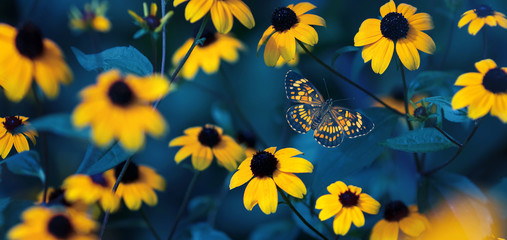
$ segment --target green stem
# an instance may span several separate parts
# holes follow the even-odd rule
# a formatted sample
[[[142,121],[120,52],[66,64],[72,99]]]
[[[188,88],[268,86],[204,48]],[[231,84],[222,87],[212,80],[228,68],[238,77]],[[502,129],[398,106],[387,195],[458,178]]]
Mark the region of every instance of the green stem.
[[[210,17],[210,13],[207,13],[203,20],[199,30],[190,48],[187,52],[183,59],[181,61],[169,80],[171,84],[174,80],[175,80],[178,74],[188,59],[191,53],[197,44],[202,41],[201,38],[202,34],[204,31],[206,25]],[[157,107],[160,103],[162,99],[163,98],[160,98],[153,104],[153,108],[157,108]]]
[[[317,230],[309,223],[303,217],[292,204],[290,200],[281,189],[277,187],[277,189],[280,194],[284,200],[285,202],[289,207],[298,217],[307,227],[323,239],[326,240],[327,240],[327,237],[325,236]]]
[[[178,224],[182,217],[188,203],[190,199],[190,196],[201,172],[196,170],[192,179],[188,187],[183,200],[182,204],[181,204],[177,214],[176,217],[175,221],[171,229],[168,239],[170,240],[172,239]]]
[[[390,110],[394,113],[401,116],[404,116],[404,114],[393,108],[387,104],[375,95],[361,86],[354,82],[335,70],[335,69],[325,63],[317,57],[310,51],[306,48],[302,42],[296,39],[298,43],[307,54],[309,55],[316,61],[335,75],[347,82],[371,97],[372,98]]]
[[[470,134],[465,141],[453,156],[447,161],[431,170],[424,172],[424,175],[428,176],[442,169],[450,164],[455,160],[457,159],[457,158],[471,139],[474,135],[480,125],[481,121],[482,123],[482,117],[481,119],[475,122],[475,126]]]
[[[259,141],[263,146],[265,148],[269,147],[267,144],[256,131],[254,127],[250,122],[249,120],[244,114],[238,104],[236,100],[235,92],[231,89],[230,84],[230,82],[222,66],[219,66],[219,71],[222,77],[224,86],[229,93],[231,97],[231,101],[230,102],[237,113],[238,115],[252,132],[256,134],[255,135]]]
[[[112,189],[112,192],[115,193],[121,181],[124,176],[129,165],[132,161],[133,157],[131,155],[131,157],[127,159]],[[106,228],[107,223],[109,219],[110,214],[110,210],[107,210],[104,217],[101,227],[99,237],[99,239],[102,239],[104,233]]]
[[[147,225],[149,229],[152,233],[155,239],[160,240],[161,240],[161,238],[156,231],[154,227],[151,223],[151,222],[144,211],[142,207],[140,210],[140,213],[143,219]]]

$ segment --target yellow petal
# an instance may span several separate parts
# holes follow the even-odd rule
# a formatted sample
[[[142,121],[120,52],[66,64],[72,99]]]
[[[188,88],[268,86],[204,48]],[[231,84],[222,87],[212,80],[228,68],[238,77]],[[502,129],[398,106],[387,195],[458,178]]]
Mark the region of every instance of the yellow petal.
[[[275,32],[275,30],[273,26],[268,27],[263,34],[263,35],[260,40],[257,47],[257,52],[259,51],[260,47],[266,43],[266,41],[273,32]]]
[[[237,163],[238,153],[237,155],[238,150],[231,150],[225,143],[224,145],[223,140],[219,145],[215,146],[212,150],[217,160],[218,164],[224,167],[229,171],[233,171],[237,169]],[[238,145],[239,149],[239,153],[241,154],[242,149]]]
[[[169,88],[170,84],[167,78],[164,76],[156,74],[141,78],[129,74],[125,77],[125,81],[139,99],[151,102],[156,100],[164,96],[169,92]]]
[[[281,55],[286,61],[290,61],[295,58],[296,50],[296,46],[295,39],[291,32],[292,31],[286,31],[284,32],[279,34],[279,36],[277,39],[277,43],[280,50]]]
[[[495,13],[495,17],[494,15],[496,22],[497,20],[498,25],[502,27],[503,28],[507,28],[507,20],[503,14],[501,14]]]
[[[399,4],[397,8],[397,12],[402,14],[406,19],[410,18],[417,10],[418,9],[408,4],[402,3],[400,4]]]
[[[304,43],[305,43],[312,46],[318,43],[318,35],[314,28],[306,24],[302,23],[298,23],[290,30],[294,32],[293,36]]]
[[[140,24],[140,23],[144,22],[144,19],[131,10],[128,10],[128,13],[133,17],[136,22]]]
[[[212,150],[208,147],[201,146],[200,149],[195,152],[193,152],[192,157],[192,161],[193,167],[197,170],[202,171],[208,168],[211,163],[213,159],[213,155]]]
[[[326,22],[325,21],[322,17],[312,14],[304,14],[298,17],[300,22],[310,25],[324,26],[326,26]]]
[[[373,227],[371,235],[370,240],[398,240],[399,226],[398,222],[389,222],[383,219],[382,219]]]
[[[156,16],[157,11],[157,7],[156,3],[152,3],[150,7],[150,15],[152,16]]]
[[[264,60],[266,65],[271,67],[276,65],[276,63],[280,55],[277,45],[277,38],[279,37],[279,33],[275,32],[267,42],[266,46],[264,50]]]
[[[382,34],[380,29],[380,25],[381,21],[378,19],[366,19],[361,25],[358,32],[355,36],[354,39],[354,46],[363,46],[374,43],[381,39],[383,35]]]
[[[279,161],[278,166],[277,165],[278,170],[285,172],[298,173],[311,173],[313,170],[313,165],[308,160],[301,158],[297,157],[285,158],[280,158],[275,155]]]
[[[279,150],[275,153],[275,157],[278,159],[285,158],[290,158],[297,155],[304,154],[298,150],[294,148],[284,148]]]
[[[482,85],[472,85],[470,86],[464,87],[464,88],[460,90],[454,95],[452,99],[451,104],[454,110],[463,108],[473,103],[478,99],[482,97],[486,92],[486,91]]]
[[[350,209],[350,213],[351,215],[352,221],[356,227],[360,227],[364,226],[365,222],[364,214],[362,212],[358,207],[354,206],[349,208]]]
[[[507,122],[507,94],[496,94],[494,97],[494,102],[491,111],[491,115],[498,116],[503,123]],[[1,153],[1,149],[0,151]]]
[[[258,203],[258,199],[261,194],[264,194],[259,192],[259,188],[260,182],[257,178],[253,178],[248,184],[245,190],[243,200],[245,208],[249,211],[251,211],[256,204]]]
[[[468,28],[469,35],[470,34],[475,36],[481,29],[484,25],[485,23],[483,19],[481,18],[476,18],[472,20]]]
[[[246,27],[249,29],[253,28],[255,25],[255,21],[253,16],[249,8],[245,3],[240,0],[227,0],[229,1],[224,1],[228,6],[233,15]]]
[[[214,1],[213,0],[214,4],[211,8],[211,15],[213,23],[218,32],[223,34],[227,33],[232,29],[233,23],[233,18],[232,14],[225,1]]]
[[[434,53],[436,49],[436,46],[434,42],[430,36],[425,33],[418,30],[412,29],[410,29],[407,38],[413,43],[417,49],[423,52],[430,54]]]
[[[209,12],[212,6],[215,1],[205,0],[190,0],[185,9],[185,16],[186,20],[188,20],[192,23],[196,22],[197,21],[202,18],[205,14]]]
[[[3,74],[1,82],[3,89],[4,87],[6,97],[10,100],[14,102],[19,102],[27,93],[31,86],[34,72],[33,65],[32,61],[24,57],[17,57],[13,56],[6,66],[3,66],[4,69],[9,69],[9,74]]]
[[[497,24],[496,19],[495,21],[495,17],[490,15],[490,16],[485,17],[484,20],[486,24],[492,27],[496,26]]]
[[[258,198],[258,202],[259,206],[263,213],[267,214],[275,213],[277,209],[278,201],[278,194],[277,189],[275,183],[272,178],[267,177],[263,177],[265,178],[253,178],[258,180],[259,181],[258,190],[257,194],[259,194]]]
[[[483,80],[483,74],[474,72],[469,72],[471,73],[465,73],[460,75],[457,79],[454,85],[459,86],[477,85],[482,84]]]
[[[18,153],[29,150],[29,147],[28,142],[23,134],[16,134],[12,137],[14,138],[14,143],[15,149],[16,149]]]
[[[308,2],[303,2],[296,4],[292,9],[296,14],[298,16],[303,14],[311,10],[316,8],[316,6]]]
[[[462,16],[458,23],[458,27],[461,28],[467,24],[474,19],[478,17],[477,16],[473,10],[471,10],[466,12],[462,15]]]
[[[338,195],[349,190],[345,183],[341,181],[338,181],[334,183],[329,185],[327,188],[328,192],[330,192],[332,194]]]
[[[369,195],[365,193],[361,193],[359,197],[358,205],[357,205],[361,211],[371,214],[376,214],[379,212],[380,206],[381,206],[379,202],[374,199]]]
[[[342,208],[342,204],[340,203],[337,195],[327,194],[322,196],[317,199],[315,208],[318,209],[322,209],[320,213],[319,214],[319,218],[322,222],[337,214]]]
[[[174,0],[173,3],[174,8],[175,7],[184,2],[189,1],[187,0]]]
[[[397,40],[396,47],[396,51],[400,59],[403,64],[407,69],[412,71],[418,69],[420,65],[420,59],[419,54],[416,47],[415,46],[410,40],[403,38]]]
[[[14,137],[9,133],[8,135],[4,135],[4,137],[0,138],[0,153],[2,158],[5,159],[9,153],[11,149],[14,142]]]
[[[414,28],[419,31],[430,30],[434,28],[431,16],[429,14],[425,13],[418,13],[416,14],[415,14],[411,17],[407,19],[409,24],[410,28]]]
[[[388,1],[390,2],[384,4],[380,9],[381,16],[384,17],[389,13],[393,12],[397,12],[396,7],[396,6],[393,0]]]
[[[175,162],[178,163],[185,159],[193,153],[195,152],[196,154],[200,147],[200,145],[196,143],[197,144],[186,145],[184,146],[176,153],[175,158]]]
[[[386,70],[389,65],[391,61],[394,50],[394,42],[391,40],[386,38],[382,38],[375,44],[376,50],[376,51],[372,59],[372,68],[375,73],[381,74]]]
[[[400,225],[400,229],[406,234],[412,237],[417,237],[421,235],[425,230],[426,228],[425,223],[416,217],[413,217],[409,215],[401,220],[399,223]]]
[[[492,60],[490,59],[486,59],[475,63],[475,66],[476,68],[480,73],[485,74],[490,70],[496,68],[497,68],[497,64]]]
[[[175,138],[169,142],[169,147],[177,146],[181,146],[193,143],[194,143],[198,140],[195,137],[191,136],[183,135],[185,136],[182,136]]]
[[[273,175],[273,179],[277,186],[279,187],[290,195],[297,198],[303,198],[303,196],[307,194],[306,188],[303,182],[295,175],[291,173],[284,173],[279,171],[275,171]]]
[[[342,209],[336,216],[333,222],[333,227],[335,234],[346,235],[350,228],[352,223],[352,217],[350,211],[350,209],[346,208],[342,208]]]
[[[493,104],[494,98],[494,94],[493,94],[488,91],[486,91],[484,95],[475,102],[470,105],[468,109],[468,117],[472,119],[476,119],[482,117],[488,113],[490,111]]]
[[[242,168],[244,169],[239,169],[232,177],[230,181],[229,188],[231,190],[246,183],[247,182],[253,177],[253,174],[249,168]]]

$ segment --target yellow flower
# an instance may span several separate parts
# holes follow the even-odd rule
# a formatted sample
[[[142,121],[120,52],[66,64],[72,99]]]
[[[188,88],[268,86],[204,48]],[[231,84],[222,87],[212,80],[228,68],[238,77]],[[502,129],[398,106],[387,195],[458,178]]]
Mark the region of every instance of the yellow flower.
[[[264,214],[276,213],[278,202],[278,195],[277,188],[279,188],[296,198],[302,199],[307,192],[304,183],[293,173],[311,173],[313,170],[313,165],[308,161],[302,158],[295,156],[303,153],[294,148],[286,148],[276,151],[276,147],[270,147],[253,155],[244,160],[239,167],[237,172],[232,176],[229,187],[231,190],[250,181],[246,187],[243,200],[245,208],[250,212],[257,203]]]
[[[60,240],[64,239],[69,240],[93,240],[98,239],[94,232],[97,228],[97,223],[83,213],[74,212],[72,213],[68,213],[59,208],[51,208],[36,206],[28,209],[23,212],[22,217],[23,223],[17,225],[10,229],[6,237],[11,240],[31,240],[35,239],[42,240]]]
[[[218,33],[205,30],[202,35],[205,39],[202,45],[196,45],[183,67],[180,74],[186,79],[193,79],[200,68],[207,74],[211,74],[217,72],[220,66],[220,60],[222,59],[230,63],[236,62],[239,59],[238,50],[244,50],[245,48],[241,42],[235,38],[227,34]],[[191,46],[195,38],[190,38],[178,49],[177,49],[172,58],[173,65],[177,65],[182,60]]]
[[[486,59],[476,63],[475,66],[479,72],[466,73],[459,76],[455,83],[456,86],[465,86],[454,95],[451,103],[454,110],[468,106],[468,118],[475,119],[485,116],[491,109],[491,115],[496,116],[504,123],[507,123],[507,67],[499,68],[494,61],[490,59]]]
[[[214,157],[216,157],[218,164],[224,167],[229,171],[234,171],[244,155],[243,149],[228,135],[223,135],[223,130],[219,127],[207,124],[203,127],[192,127],[185,130],[184,135],[174,139],[169,143],[169,147],[178,146],[182,146],[182,148],[176,153],[175,158],[176,163],[179,163],[191,155],[192,164],[194,168],[199,171],[203,171],[209,167]]]
[[[69,201],[65,198],[65,194],[66,190],[62,188],[56,188],[50,187],[47,189],[46,202],[47,206],[61,206],[65,207],[68,212],[76,211],[79,212],[85,213],[88,211],[89,205],[82,201]],[[37,197],[37,204],[42,204],[43,192],[40,192]]]
[[[28,118],[23,116],[8,116],[4,118],[0,117],[0,123],[2,123],[2,126],[0,126],[0,151],[1,157],[5,159],[11,150],[13,145],[18,153],[29,150],[29,145],[26,136],[30,139],[35,146],[36,142],[35,136],[37,136],[37,132],[34,130],[30,130],[29,125],[27,121]]]
[[[104,174],[100,173],[92,175],[78,174],[72,175],[66,178],[61,187],[65,189],[64,195],[66,201],[71,202],[80,201],[90,205],[98,202],[103,210],[114,212],[119,208],[120,198],[112,192],[114,182],[107,179]]]
[[[70,28],[78,32],[83,31],[90,29],[100,32],[108,32],[111,28],[111,24],[109,20],[105,17],[105,13],[107,10],[107,2],[100,3],[96,0],[92,0],[91,4],[85,4],[83,11],[82,11],[76,7],[72,7],[69,14],[70,22]]]
[[[128,12],[134,19],[137,25],[143,28],[133,37],[138,38],[145,34],[145,33],[150,32],[157,33],[161,31],[163,27],[167,22],[169,18],[173,15],[173,10],[164,15],[161,19],[156,17],[157,9],[157,5],[153,2],[150,7],[150,11],[148,14],[148,8],[146,3],[143,3],[144,15],[144,19],[131,10],[128,10]]]
[[[69,84],[72,79],[72,73],[65,61],[62,53],[56,44],[52,41],[43,37],[42,33],[39,28],[32,23],[28,22],[22,26],[19,30],[9,25],[0,23],[0,63],[2,66],[0,69],[0,84],[4,89],[7,98],[12,101],[17,102],[23,99],[32,85],[33,79],[48,98],[55,98],[59,92],[59,83]]]
[[[410,5],[402,3],[396,8],[395,2],[391,0],[380,8],[382,20],[369,18],[363,22],[354,38],[354,46],[364,46],[362,54],[365,63],[372,60],[372,68],[375,73],[382,74],[387,68],[391,61],[396,42],[396,52],[403,65],[410,70],[415,70],[419,68],[420,64],[420,58],[418,50],[426,53],[431,54],[435,51],[436,47],[431,37],[421,31],[433,29],[433,23],[430,15],[426,13],[415,13],[417,9]]]
[[[134,163],[130,163],[127,168],[125,174],[121,180],[116,191],[116,195],[123,199],[127,207],[131,210],[138,210],[141,206],[142,202],[144,202],[150,206],[155,206],[158,202],[157,196],[154,190],[162,191],[165,190],[166,184],[164,178],[155,172],[155,170],[147,166],[141,165],[137,165]],[[126,162],[124,162],[105,172],[105,178],[110,182],[115,182],[120,174]]]
[[[345,235],[349,230],[353,222],[356,227],[361,227],[365,224],[365,219],[362,211],[371,214],[377,214],[381,204],[366,193],[361,193],[362,189],[351,185],[347,186],[342,181],[338,181],[326,187],[330,194],[323,195],[317,199],[315,208],[322,210],[319,215],[319,220],[324,221],[334,216],[333,227],[335,234]]]
[[[408,207],[401,201],[393,201],[387,205],[384,211],[384,219],[383,219],[376,223],[371,232],[370,240],[389,240],[406,239],[398,236],[400,231],[402,232],[402,236],[406,236],[415,238],[420,236],[425,230],[429,228],[429,220],[423,215],[418,213],[418,209],[416,205],[412,205]]]
[[[144,77],[140,77],[129,74],[122,76],[118,70],[110,70],[99,75],[98,80],[96,85],[90,86],[82,90],[80,94],[82,101],[75,109],[72,116],[73,124],[80,128],[91,125],[92,131],[92,136],[95,143],[100,146],[105,146],[111,143],[113,139],[118,139],[123,147],[130,151],[136,151],[144,145],[145,138],[144,133],[147,132],[153,136],[158,137],[162,136],[166,129],[166,124],[162,116],[158,111],[154,109],[150,103],[166,95],[169,90],[169,83],[165,77],[158,75],[151,75]]]
[[[239,20],[244,26],[250,29],[255,26],[255,21],[249,8],[245,3],[240,0],[174,0],[173,3],[174,7],[188,1],[188,3],[185,9],[185,19],[193,23],[204,17],[209,12],[211,12],[211,18],[216,29],[219,33],[226,34],[232,29],[233,23],[233,16]]]
[[[492,8],[486,5],[480,5],[477,9],[473,9],[463,13],[462,17],[458,23],[458,27],[461,28],[470,22],[468,29],[469,34],[476,35],[482,28],[486,24],[493,27],[498,25],[507,30],[507,20],[504,14],[499,12],[494,11]]]
[[[296,56],[296,39],[310,46],[317,44],[318,40],[318,33],[309,25],[325,26],[326,24],[325,19],[313,14],[307,14],[305,13],[317,7],[312,4],[307,2],[303,2],[295,5],[291,4],[286,7],[278,8],[273,12],[271,22],[272,24],[264,33],[258,44],[257,50],[258,52],[262,45],[266,44],[264,51],[264,59],[267,66],[275,66],[279,60],[280,56],[287,62],[292,61]]]

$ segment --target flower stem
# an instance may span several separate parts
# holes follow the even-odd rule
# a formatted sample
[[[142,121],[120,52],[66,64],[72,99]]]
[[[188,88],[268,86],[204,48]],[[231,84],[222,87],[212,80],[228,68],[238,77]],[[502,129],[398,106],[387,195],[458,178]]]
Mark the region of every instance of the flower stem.
[[[347,82],[371,97],[372,98],[390,110],[394,113],[401,116],[404,116],[404,114],[393,108],[384,102],[375,95],[361,86],[346,77],[327,64],[325,63],[306,48],[302,42],[296,39],[298,43],[307,54],[309,55],[316,61],[335,75]]]
[[[438,171],[452,163],[453,161],[457,159],[457,158],[471,139],[474,135],[480,125],[481,121],[482,123],[482,117],[481,119],[475,122],[475,126],[470,134],[465,141],[453,156],[447,161],[431,170],[424,172],[424,175],[428,176]]]
[[[171,84],[176,78],[181,69],[188,59],[191,53],[195,47],[200,41],[201,43],[201,37],[207,23],[210,17],[210,13],[207,13],[203,20],[199,30],[190,48],[187,52],[183,59],[180,62],[178,66],[171,76],[169,80]],[[153,105],[154,110],[159,105],[162,99],[163,98],[159,98]]]
[[[277,189],[280,194],[281,195],[285,202],[289,207],[298,217],[308,228],[314,232],[323,239],[326,240],[327,240],[327,237],[325,236],[317,230],[309,223],[304,219],[304,218],[296,209],[292,204],[290,200],[281,189],[277,187]]]
[[[463,145],[456,140],[446,132],[439,127],[435,125],[433,125],[434,128],[444,135],[447,139],[453,143],[459,148],[461,148]]]
[[[154,227],[151,223],[151,222],[144,211],[142,207],[140,210],[140,213],[143,219],[147,225],[149,229],[152,233],[156,240],[161,240],[161,238],[156,231]]]
[[[260,135],[256,133],[254,126],[250,123],[249,119],[245,116],[238,104],[236,99],[235,92],[231,89],[230,84],[230,82],[223,68],[223,66],[219,66],[219,71],[222,77],[224,86],[229,93],[231,97],[231,101],[230,102],[235,110],[239,116],[247,126],[255,135],[256,137],[263,146],[265,148],[269,147],[266,142],[262,139]]]
[[[175,221],[171,229],[168,239],[170,240],[172,239],[178,224],[183,214],[190,199],[190,196],[200,174],[200,171],[196,171],[193,177],[190,182],[184,197],[182,204],[181,204],[177,214],[176,217]]]
[[[166,51],[166,25],[164,24],[162,28],[162,38],[161,63],[161,68],[160,72],[163,76],[165,69]],[[161,18],[163,19],[166,13],[166,0],[161,0]]]
[[[132,161],[133,157],[131,155],[126,161],[112,189],[112,192],[115,193],[121,181],[124,176],[129,165]],[[105,231],[106,227],[110,214],[110,210],[107,210],[104,217],[101,227],[99,237],[101,240]]]

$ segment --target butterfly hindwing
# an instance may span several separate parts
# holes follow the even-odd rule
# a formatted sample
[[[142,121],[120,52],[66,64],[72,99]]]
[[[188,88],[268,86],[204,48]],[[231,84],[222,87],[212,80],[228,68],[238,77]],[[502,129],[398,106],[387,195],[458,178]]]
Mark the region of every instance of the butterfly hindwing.
[[[305,78],[301,75],[292,71],[289,71],[286,76],[285,81],[285,88],[287,97],[290,101],[298,103],[315,104],[321,104],[325,101],[322,96],[314,86]]]
[[[311,128],[313,115],[320,107],[309,105],[311,104],[300,104],[292,106],[287,110],[286,117],[289,124],[292,129],[299,133],[304,133],[308,132]]]
[[[314,137],[317,142],[323,146],[330,148],[339,146],[342,142],[344,138],[343,127],[332,117],[330,113],[329,113],[324,116],[323,120],[314,132]]]
[[[332,117],[336,119],[336,120],[343,128],[343,133],[349,138],[354,138],[366,135],[367,134],[372,131],[374,127],[374,123],[369,119],[359,112],[353,111],[349,109],[338,107],[333,107],[331,111]]]

